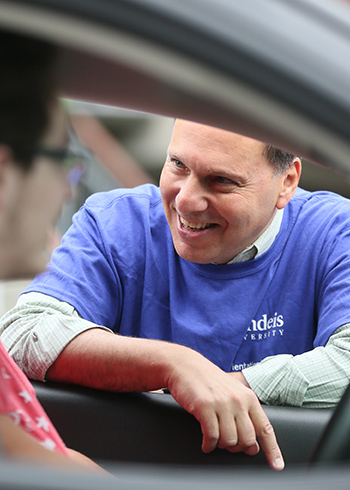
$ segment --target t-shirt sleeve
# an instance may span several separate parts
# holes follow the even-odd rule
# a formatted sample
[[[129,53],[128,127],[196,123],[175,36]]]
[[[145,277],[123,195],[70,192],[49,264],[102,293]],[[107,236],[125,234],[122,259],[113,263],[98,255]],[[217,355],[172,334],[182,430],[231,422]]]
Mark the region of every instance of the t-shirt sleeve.
[[[73,306],[83,318],[114,330],[118,324],[118,320],[120,313],[122,293],[118,274],[115,263],[111,255],[111,248],[105,249],[103,223],[98,223],[93,214],[89,212],[88,208],[84,207],[74,217],[73,224],[63,238],[62,243],[54,252],[46,272],[38,276],[24,292],[40,292],[52,296]]]
[[[327,342],[330,336],[341,326],[350,322],[350,312],[349,308],[350,300],[350,283],[349,279],[350,275],[350,220],[344,220],[342,229],[336,233],[331,242],[323,244],[322,261],[319,265],[320,280],[318,282],[318,289],[316,310],[318,317],[314,320],[318,326],[316,336],[314,342],[314,347],[324,346]]]

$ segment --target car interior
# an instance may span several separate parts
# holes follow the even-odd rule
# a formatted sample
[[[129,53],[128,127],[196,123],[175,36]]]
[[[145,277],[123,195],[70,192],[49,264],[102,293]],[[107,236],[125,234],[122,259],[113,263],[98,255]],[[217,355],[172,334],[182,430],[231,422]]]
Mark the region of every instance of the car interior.
[[[138,110],[170,117],[181,117],[239,132],[295,152],[310,161],[339,173],[347,180],[350,175],[350,65],[343,60],[350,60],[350,6],[349,2],[319,0],[268,1],[263,4],[257,0],[234,2],[230,0],[180,0],[176,2],[157,0],[0,0],[0,28],[51,40],[60,47],[62,97]],[[103,465],[117,476],[117,480],[62,472],[9,462],[0,457],[0,489],[19,489],[142,488],[240,488],[312,488],[348,488],[350,451],[350,387],[335,409],[315,409],[284,406],[263,406],[273,426],[286,463],[286,470],[277,476],[269,469],[262,451],[254,457],[218,449],[207,455],[201,451],[201,435],[199,423],[175,402],[170,393],[111,393],[73,385],[32,381],[37,396],[67,446],[82,452]]]

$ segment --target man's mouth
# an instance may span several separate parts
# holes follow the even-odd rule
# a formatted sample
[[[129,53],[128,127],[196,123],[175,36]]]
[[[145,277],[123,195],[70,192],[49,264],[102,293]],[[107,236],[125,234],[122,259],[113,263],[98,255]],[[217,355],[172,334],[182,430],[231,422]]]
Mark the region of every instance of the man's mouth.
[[[180,221],[183,227],[186,229],[193,231],[200,231],[211,227],[214,226],[214,223],[200,223],[190,222],[181,217],[180,216]]]

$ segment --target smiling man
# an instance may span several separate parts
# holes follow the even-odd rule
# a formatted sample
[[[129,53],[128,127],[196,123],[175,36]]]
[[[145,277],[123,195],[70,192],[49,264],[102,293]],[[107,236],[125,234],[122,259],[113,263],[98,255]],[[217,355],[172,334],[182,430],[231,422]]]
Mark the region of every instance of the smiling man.
[[[166,216],[171,232],[176,251],[184,260],[204,264],[209,263],[226,264],[254,242],[269,226],[277,210],[282,208],[289,202],[298,184],[301,168],[300,159],[293,159],[288,169],[282,173],[267,162],[265,144],[239,135],[179,120],[175,124],[172,140],[169,147],[167,160],[163,169],[160,186]]]
[[[203,434],[202,449],[207,453],[216,447],[256,454],[260,444],[271,467],[280,471],[284,465],[273,431],[260,403],[324,407],[336,404],[347,384],[349,370],[349,296],[350,203],[347,199],[328,193],[310,193],[297,188],[302,165],[297,157],[254,140],[226,131],[178,119],[175,124],[159,188],[150,185],[98,194],[91,197],[77,214],[60,247],[54,252],[48,271],[37,278],[19,299],[17,305],[2,320],[2,340],[17,363],[31,378],[70,382],[113,391],[145,391],[168,387],[176,400],[200,421]]]

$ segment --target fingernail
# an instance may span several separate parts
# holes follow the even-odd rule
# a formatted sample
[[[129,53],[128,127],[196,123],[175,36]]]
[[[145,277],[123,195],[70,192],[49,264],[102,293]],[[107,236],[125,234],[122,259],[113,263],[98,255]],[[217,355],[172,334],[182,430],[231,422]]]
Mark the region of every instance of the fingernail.
[[[275,469],[279,471],[284,469],[285,465],[283,459],[281,457],[277,457],[274,461],[274,465]]]

